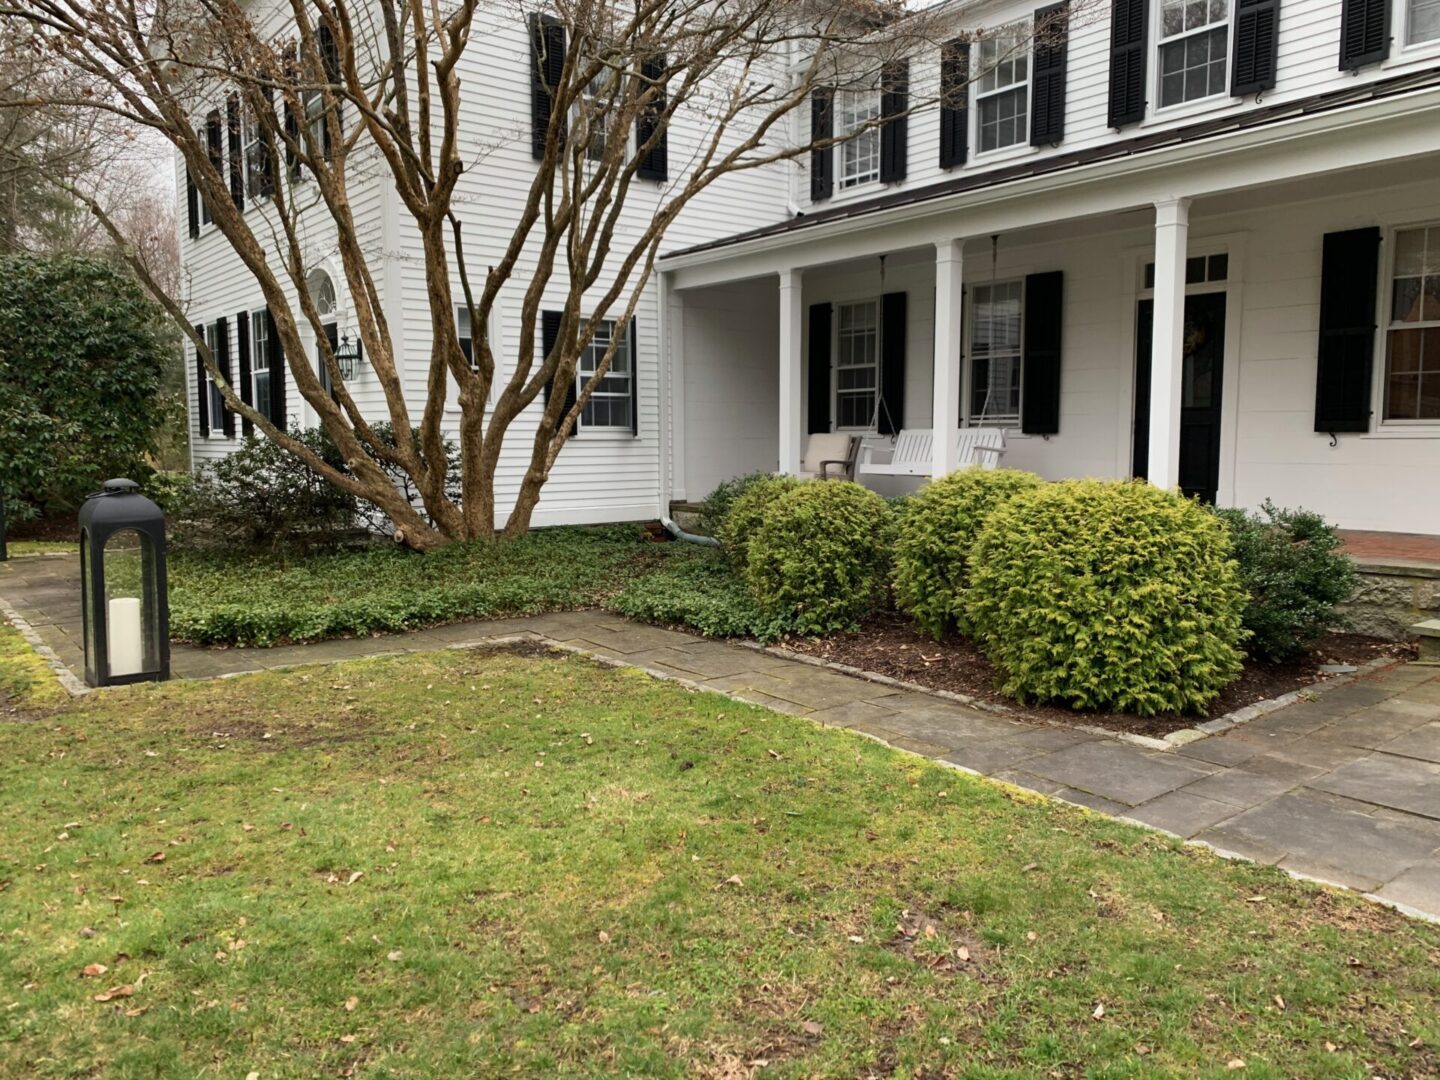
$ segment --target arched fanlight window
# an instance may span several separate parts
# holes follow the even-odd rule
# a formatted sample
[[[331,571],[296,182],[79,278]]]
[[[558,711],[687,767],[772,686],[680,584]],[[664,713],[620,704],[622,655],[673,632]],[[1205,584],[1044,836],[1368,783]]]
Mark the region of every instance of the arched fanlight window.
[[[307,286],[312,300],[321,318],[334,317],[337,306],[335,287],[329,275],[322,270],[314,270],[307,276]]]

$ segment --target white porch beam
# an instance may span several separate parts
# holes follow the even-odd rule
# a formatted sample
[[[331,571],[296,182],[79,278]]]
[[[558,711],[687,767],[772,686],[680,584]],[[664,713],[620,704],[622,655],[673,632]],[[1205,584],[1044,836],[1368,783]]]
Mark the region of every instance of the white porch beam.
[[[778,472],[793,475],[799,474],[801,459],[803,334],[804,309],[801,270],[787,269],[779,272],[779,445]]]
[[[959,402],[961,383],[963,276],[963,239],[936,242],[936,300],[932,392],[932,428],[935,436],[932,447],[932,476],[938,478],[958,469]]]
[[[1149,427],[1147,480],[1167,491],[1178,486],[1185,291],[1185,270],[1187,247],[1189,198],[1171,198],[1155,203],[1155,260],[1151,362],[1151,393]]]

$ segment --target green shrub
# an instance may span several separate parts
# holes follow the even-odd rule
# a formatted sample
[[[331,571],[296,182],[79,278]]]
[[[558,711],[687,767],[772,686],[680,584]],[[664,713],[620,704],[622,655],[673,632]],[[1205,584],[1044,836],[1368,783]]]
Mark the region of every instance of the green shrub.
[[[1242,619],[1252,636],[1246,649],[1253,655],[1276,662],[1295,659],[1311,649],[1328,629],[1344,624],[1335,607],[1349,599],[1355,588],[1355,570],[1335,529],[1319,515],[1302,509],[1279,509],[1267,499],[1257,515],[1238,508],[1216,511],[1229,530],[1233,553],[1238,563],[1241,583],[1249,597]]]
[[[716,535],[736,569],[743,572],[748,565],[749,543],[756,532],[769,516],[773,503],[782,496],[800,486],[804,482],[791,475],[757,474],[748,478],[733,499],[723,517]]]
[[[745,582],[720,551],[686,544],[671,544],[656,549],[663,554],[620,593],[606,602],[607,607],[627,617],[664,624],[682,625],[709,637],[752,637],[769,642],[794,629],[787,618],[764,610],[752,597]]]
[[[359,507],[356,498],[336,487],[295,456],[263,436],[249,436],[235,452],[202,467],[195,474],[189,492],[170,492],[177,546],[232,552],[296,552],[336,546],[356,537]],[[321,429],[291,432],[327,463],[342,469],[340,454]]]
[[[1003,675],[1005,691],[1019,699],[1055,702],[1074,708],[1119,710],[1146,715],[1203,709],[1241,670],[1242,615],[1245,598],[1224,525],[1197,503],[1141,482],[1082,480],[1047,484],[1019,494],[993,511],[972,548],[967,615],[984,650]]]
[[[1005,469],[965,468],[929,483],[905,501],[899,509],[895,559],[895,598],[897,607],[911,615],[923,631],[938,639],[951,631],[968,629],[964,615],[970,550],[989,513],[1013,496],[1044,482],[1029,472]]]
[[[771,473],[757,471],[723,481],[714,488],[702,501],[699,514],[699,529],[703,534],[719,538],[734,501],[756,482],[773,477]]]
[[[883,593],[888,576],[894,517],[884,499],[856,483],[836,480],[807,483],[793,488],[768,505],[765,519],[749,543],[746,577],[753,597],[768,612],[793,618],[797,632],[819,634],[854,626]]]

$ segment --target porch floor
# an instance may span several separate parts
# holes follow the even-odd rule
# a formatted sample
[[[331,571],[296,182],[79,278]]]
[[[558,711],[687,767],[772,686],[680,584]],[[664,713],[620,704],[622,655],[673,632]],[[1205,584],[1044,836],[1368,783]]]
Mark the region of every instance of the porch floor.
[[[1377,563],[1435,567],[1440,571],[1440,536],[1427,534],[1371,531],[1363,530],[1339,530],[1347,552],[1358,564]]]

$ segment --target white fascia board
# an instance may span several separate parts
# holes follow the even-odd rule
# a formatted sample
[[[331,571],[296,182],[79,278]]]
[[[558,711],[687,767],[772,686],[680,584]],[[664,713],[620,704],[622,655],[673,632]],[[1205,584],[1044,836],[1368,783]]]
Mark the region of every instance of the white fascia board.
[[[1440,89],[1429,88],[1351,110],[1342,109],[1263,125],[1225,137],[1176,144],[1135,157],[1125,157],[932,198],[740,242],[722,248],[664,257],[660,265],[677,289],[695,288],[931,244],[939,240],[1000,232],[1133,209],[1167,197],[1201,197],[1370,164],[1440,152]]]

